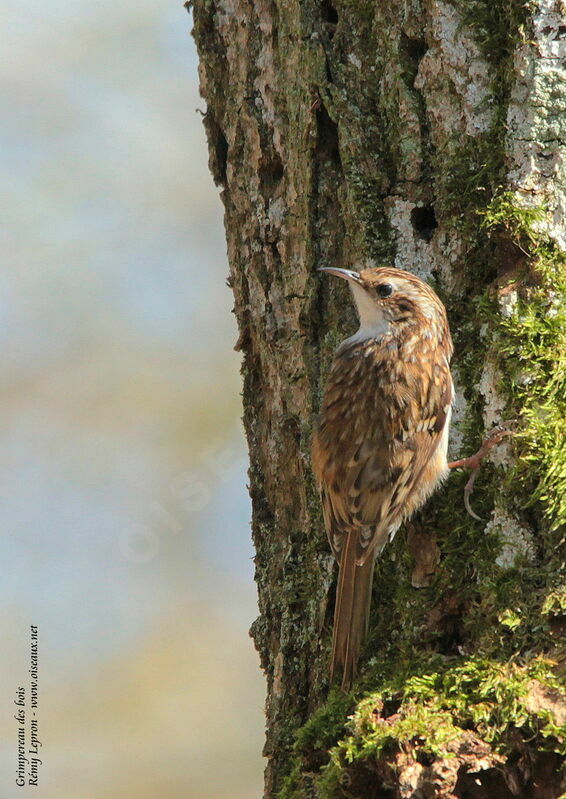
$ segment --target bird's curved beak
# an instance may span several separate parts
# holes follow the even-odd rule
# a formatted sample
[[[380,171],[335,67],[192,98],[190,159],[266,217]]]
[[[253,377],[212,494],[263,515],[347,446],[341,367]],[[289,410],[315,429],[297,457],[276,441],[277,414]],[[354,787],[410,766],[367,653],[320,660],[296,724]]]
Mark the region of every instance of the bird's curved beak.
[[[344,269],[331,267],[322,267],[317,270],[336,276],[340,277],[346,280],[357,284],[362,286],[362,282],[358,273],[351,270]]]

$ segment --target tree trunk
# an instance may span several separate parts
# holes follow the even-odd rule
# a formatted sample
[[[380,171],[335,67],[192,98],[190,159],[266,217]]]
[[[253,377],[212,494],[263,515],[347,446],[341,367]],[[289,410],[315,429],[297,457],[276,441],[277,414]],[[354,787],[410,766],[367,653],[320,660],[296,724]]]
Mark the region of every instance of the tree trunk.
[[[564,251],[566,87],[563,68],[566,22],[560,0],[305,0],[194,0],[194,23],[212,175],[222,191],[230,272],[243,356],[244,420],[250,451],[250,483],[260,614],[251,631],[267,677],[266,797],[440,797],[554,799],[564,790],[559,770],[565,708],[559,689],[558,640],[566,599],[558,580],[565,519],[564,408]],[[472,504],[482,521],[474,521],[463,508],[463,487],[469,475],[455,474],[385,551],[377,564],[371,625],[359,681],[349,696],[329,687],[327,673],[336,568],[328,548],[310,465],[310,439],[324,381],[336,344],[355,330],[355,314],[345,284],[319,277],[318,266],[355,267],[366,259],[407,269],[432,282],[447,306],[455,343],[454,372],[457,388],[451,444],[453,458],[473,453],[494,423],[511,424],[515,434],[495,451],[477,479]]]

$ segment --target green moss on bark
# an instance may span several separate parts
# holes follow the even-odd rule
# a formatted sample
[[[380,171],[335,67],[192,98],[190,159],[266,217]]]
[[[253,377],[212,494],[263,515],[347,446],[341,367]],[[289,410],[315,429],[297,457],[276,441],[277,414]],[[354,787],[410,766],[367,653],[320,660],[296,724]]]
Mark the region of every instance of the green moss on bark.
[[[566,256],[544,231],[547,214],[543,207],[523,207],[510,191],[497,195],[483,214],[483,226],[494,235],[502,234],[525,258],[518,275],[511,276],[498,290],[497,328],[490,349],[500,368],[502,389],[507,393],[509,413],[518,416],[519,426],[516,435],[517,466],[511,473],[508,486],[522,507],[539,506],[552,531],[566,524],[566,344]]]
[[[416,763],[429,763],[454,759],[473,744],[487,760],[501,768],[520,741],[536,745],[542,751],[565,753],[566,733],[564,706],[565,696],[556,672],[556,663],[546,658],[536,658],[525,664],[490,660],[478,657],[455,661],[435,656],[415,672],[398,673],[383,682],[379,691],[366,692],[353,708],[351,696],[333,693],[326,705],[314,714],[299,734],[295,745],[296,765],[280,795],[281,799],[298,799],[301,795],[301,774],[317,772],[314,780],[318,796],[325,799],[358,795],[359,783],[367,776],[375,781],[376,763],[393,763],[400,752]],[[321,769],[318,762],[328,746],[328,755]]]
[[[320,796],[330,799],[350,794],[344,790],[345,777],[354,767],[371,768],[371,763],[403,750],[411,754],[415,761],[455,758],[460,745],[472,730],[490,745],[493,754],[506,756],[517,746],[517,734],[525,741],[537,738],[540,747],[563,753],[566,743],[566,730],[563,717],[549,706],[544,707],[532,698],[537,691],[557,701],[562,696],[560,685],[553,670],[553,664],[543,659],[537,659],[525,666],[488,661],[473,658],[441,670],[421,673],[402,680],[398,679],[362,699],[348,721],[346,734],[330,751],[330,760],[322,770],[319,778]]]

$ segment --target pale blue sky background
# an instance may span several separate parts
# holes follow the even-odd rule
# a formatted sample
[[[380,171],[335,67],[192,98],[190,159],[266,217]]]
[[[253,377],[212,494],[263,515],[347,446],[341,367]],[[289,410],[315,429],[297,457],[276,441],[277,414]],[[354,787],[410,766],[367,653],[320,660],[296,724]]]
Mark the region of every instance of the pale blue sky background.
[[[8,1],[3,6],[0,60],[2,244],[3,264],[0,279],[0,341],[4,374],[0,423],[0,632],[1,636],[0,799],[31,793],[40,799],[56,797],[247,799],[260,795],[264,684],[247,630],[256,613],[240,401],[239,357],[231,350],[236,339],[227,274],[220,201],[209,175],[197,84],[197,65],[189,18],[181,2],[52,0],[49,4]],[[16,733],[11,704],[17,687],[26,683],[30,624],[38,624],[40,644],[40,736],[45,744],[39,789],[16,789]]]

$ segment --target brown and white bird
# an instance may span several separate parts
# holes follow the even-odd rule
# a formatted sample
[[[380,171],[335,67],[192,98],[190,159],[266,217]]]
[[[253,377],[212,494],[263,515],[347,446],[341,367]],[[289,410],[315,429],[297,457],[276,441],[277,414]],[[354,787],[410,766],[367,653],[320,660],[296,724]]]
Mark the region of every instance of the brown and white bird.
[[[339,346],[326,385],[312,452],[314,471],[321,495],[324,520],[332,551],[339,565],[334,621],[331,678],[342,669],[342,684],[346,689],[351,684],[368,624],[374,561],[405,519],[415,512],[448,474],[447,445],[453,390],[449,364],[453,348],[444,305],[426,283],[408,272],[393,268],[366,268],[359,272],[327,267],[321,270],[348,280],[355,301],[360,323],[359,330]]]

